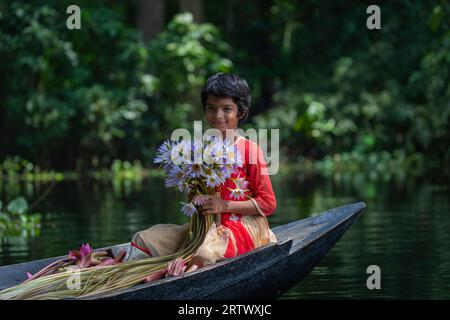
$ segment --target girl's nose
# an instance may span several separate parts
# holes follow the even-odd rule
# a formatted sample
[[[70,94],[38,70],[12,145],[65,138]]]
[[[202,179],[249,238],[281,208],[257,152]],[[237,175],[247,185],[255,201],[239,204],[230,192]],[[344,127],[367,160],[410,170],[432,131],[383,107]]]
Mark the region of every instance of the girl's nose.
[[[219,121],[219,119],[223,119],[224,117],[224,113],[219,107],[219,109],[216,114],[216,117]]]

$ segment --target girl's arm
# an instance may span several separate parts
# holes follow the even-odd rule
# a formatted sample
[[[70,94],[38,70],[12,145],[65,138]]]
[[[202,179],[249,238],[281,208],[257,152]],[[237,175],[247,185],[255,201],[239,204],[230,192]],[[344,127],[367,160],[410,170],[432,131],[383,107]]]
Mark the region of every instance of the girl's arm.
[[[237,201],[223,200],[217,196],[208,196],[208,200],[200,209],[200,213],[205,214],[213,214],[219,212],[234,212],[238,213],[242,215],[258,215],[261,213],[257,209],[253,201],[251,200],[241,201]]]
[[[262,150],[255,144],[250,144],[250,162],[247,167],[248,181],[254,197],[248,201],[252,202],[258,213],[262,215],[269,216],[275,212],[276,208],[276,199],[271,182],[267,167]],[[256,158],[256,161],[251,160]]]
[[[228,205],[228,207],[226,211],[231,212],[236,212],[242,215],[258,215],[260,214],[255,206],[255,205],[252,200],[247,200],[245,201],[226,201]]]

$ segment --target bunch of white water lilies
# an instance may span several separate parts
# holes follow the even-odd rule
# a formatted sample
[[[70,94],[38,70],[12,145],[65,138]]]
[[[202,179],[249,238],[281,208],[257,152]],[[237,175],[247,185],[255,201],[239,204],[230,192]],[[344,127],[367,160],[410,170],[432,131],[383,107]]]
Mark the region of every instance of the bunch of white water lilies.
[[[248,183],[243,177],[232,177],[232,173],[243,164],[242,157],[237,149],[237,145],[231,142],[231,140],[218,138],[214,136],[208,136],[205,141],[195,140],[183,140],[179,142],[166,141],[159,147],[157,156],[154,163],[160,163],[167,176],[165,183],[166,187],[173,187],[178,191],[187,194],[190,201],[187,203],[182,202],[182,212],[190,217],[197,212],[197,207],[203,205],[206,199],[205,195],[209,195],[214,194],[218,187],[224,183],[227,179],[231,179],[234,183],[234,187],[230,189],[232,197],[237,200],[242,199],[246,195]]]

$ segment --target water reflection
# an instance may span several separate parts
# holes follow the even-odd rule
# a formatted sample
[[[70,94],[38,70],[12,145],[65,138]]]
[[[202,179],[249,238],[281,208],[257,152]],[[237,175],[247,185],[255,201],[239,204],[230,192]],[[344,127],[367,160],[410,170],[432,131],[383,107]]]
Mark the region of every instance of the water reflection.
[[[450,297],[449,247],[450,242],[449,200],[449,185],[438,185],[424,181],[400,181],[396,180],[382,181],[367,180],[362,175],[354,177],[346,177],[342,179],[326,180],[316,179],[315,184],[305,183],[315,190],[308,196],[303,194],[301,187],[295,189],[287,199],[291,199],[300,194],[304,202],[313,204],[303,207],[304,214],[309,215],[327,208],[337,206],[347,202],[361,200],[367,202],[367,210],[307,278],[284,295],[285,299],[374,298],[434,299]],[[366,286],[367,277],[366,268],[373,264],[380,265],[382,276],[382,290],[369,291]],[[292,191],[296,179],[292,177],[283,180],[283,189]]]
[[[337,298],[450,298],[450,260],[449,185],[420,180],[407,180],[407,175],[400,175],[396,178],[375,180],[366,175],[340,175],[330,176],[306,175],[298,171],[284,170],[272,179],[278,202],[277,213],[270,218],[271,225],[275,226],[313,215],[334,207],[357,201],[366,201],[367,210],[307,278],[283,295],[282,299]],[[78,248],[81,243],[89,242],[94,248],[129,241],[133,233],[156,223],[184,223],[188,219],[178,212],[180,207],[173,191],[164,187],[162,178],[154,177],[143,180],[76,180],[60,182],[36,210],[42,213],[41,236],[28,238],[5,238],[1,240],[0,253],[0,264],[3,265],[66,254],[69,249]],[[20,194],[32,201],[46,190],[47,184],[21,184],[0,186],[2,195],[11,198]],[[366,288],[366,268],[373,264],[380,265],[382,274],[380,291],[371,291]]]

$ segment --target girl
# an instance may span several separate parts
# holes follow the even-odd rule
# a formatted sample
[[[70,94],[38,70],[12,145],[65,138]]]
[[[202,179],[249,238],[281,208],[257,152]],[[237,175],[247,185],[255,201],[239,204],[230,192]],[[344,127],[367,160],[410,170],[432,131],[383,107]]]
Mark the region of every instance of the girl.
[[[237,134],[237,127],[248,118],[251,100],[251,93],[247,82],[234,74],[224,73],[219,73],[209,78],[201,93],[201,99],[207,123],[213,128],[218,129],[224,137],[231,138],[243,157],[244,164],[233,173],[232,178],[244,178],[248,183],[246,197],[234,198],[229,190],[235,188],[235,184],[229,178],[214,196],[208,196],[208,200],[199,209],[199,213],[204,215],[219,213],[216,218],[216,224],[212,225],[206,236],[204,241],[193,257],[188,272],[224,259],[234,257],[269,243],[277,242],[275,236],[269,227],[266,217],[274,213],[276,206],[276,201],[262,151],[255,143]],[[161,256],[175,253],[182,244],[188,232],[189,223],[180,226],[169,224],[160,224],[135,234],[132,243],[134,249],[129,256],[129,260],[149,256]]]

